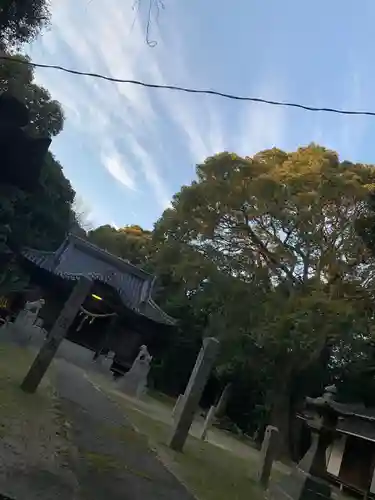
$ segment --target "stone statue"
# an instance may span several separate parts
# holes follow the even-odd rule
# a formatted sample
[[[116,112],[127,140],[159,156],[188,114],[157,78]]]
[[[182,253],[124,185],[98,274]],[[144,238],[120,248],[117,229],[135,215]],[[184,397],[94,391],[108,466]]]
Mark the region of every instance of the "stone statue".
[[[41,309],[45,304],[45,300],[41,297],[39,300],[27,302],[26,303],[24,307],[25,315],[24,313],[24,318],[25,326],[33,326],[35,323],[38,317],[38,315]]]
[[[150,364],[152,360],[152,356],[148,352],[147,346],[142,345],[139,352],[130,369],[119,382],[119,386],[122,391],[127,394],[139,398],[145,393],[147,385],[147,379],[150,368]]]
[[[45,305],[45,300],[42,298],[38,299],[40,300],[32,301],[27,301],[24,307],[25,311],[29,311],[35,314],[36,314],[37,317],[39,313],[41,308]]]
[[[152,362],[152,357],[149,353],[146,345],[141,345],[139,353],[134,363],[136,362],[144,364],[150,364],[151,360]]]
[[[37,331],[41,330],[41,319],[37,325],[36,324],[39,313],[41,309],[45,304],[45,300],[41,297],[40,299],[32,302],[27,302],[22,310],[18,314],[15,320],[13,325],[15,329],[23,338],[19,340],[27,343],[30,339],[34,328],[36,325]]]

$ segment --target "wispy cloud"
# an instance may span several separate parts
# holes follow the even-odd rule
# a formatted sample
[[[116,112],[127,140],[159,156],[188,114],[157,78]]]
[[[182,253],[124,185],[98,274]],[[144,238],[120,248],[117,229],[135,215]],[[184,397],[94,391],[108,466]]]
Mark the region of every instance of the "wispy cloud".
[[[74,209],[76,213],[79,222],[82,227],[86,230],[90,230],[96,225],[102,223],[103,219],[103,214],[99,214],[91,203],[81,195],[77,194],[74,201]]]
[[[102,3],[95,0],[88,6],[86,2],[77,3],[72,0],[61,2],[54,0],[52,4],[53,20],[52,29],[41,42],[42,51],[47,60],[56,63],[56,57],[63,55],[66,66],[104,73],[111,76],[122,76],[127,79],[140,79],[147,76],[149,64],[153,64],[153,55],[145,43],[144,34],[139,17],[131,8],[131,3],[120,0],[111,0],[106,3],[106,13],[103,17]],[[117,182],[130,189],[135,190],[135,179],[130,166],[133,152],[127,147],[127,137],[137,140],[152,133],[156,116],[153,104],[147,90],[138,86],[105,82],[86,78],[75,78],[69,75],[42,70],[37,73],[40,80],[62,104],[68,117],[75,125],[80,127],[80,133],[88,135],[96,140],[101,163]],[[170,197],[164,180],[158,174],[151,161],[145,161],[143,156],[141,170],[154,191],[156,197]],[[123,142],[121,153],[113,146],[112,137]],[[58,43],[66,50],[57,52]],[[130,33],[132,17],[134,22]],[[106,146],[100,145],[103,140]]]
[[[125,160],[111,141],[107,140],[105,145],[102,150],[101,155],[101,161],[104,167],[112,177],[122,185],[130,189],[135,190],[136,186],[134,178],[134,173],[131,168],[125,166]]]
[[[348,157],[353,158],[358,154],[358,148],[360,145],[362,136],[368,123],[368,117],[360,116],[340,116],[340,125],[338,128],[339,134],[338,141],[338,148],[341,154]],[[365,101],[363,93],[363,84],[358,69],[354,64],[353,70],[348,76],[348,78],[344,86],[346,97],[342,107],[346,109],[365,109]]]
[[[208,156],[221,151],[223,147],[222,137],[223,133],[222,122],[219,116],[215,111],[214,101],[210,97],[202,95],[173,92],[159,92],[158,97],[169,117],[178,128],[186,143],[187,149],[193,162],[201,162]],[[160,39],[159,48],[161,55],[161,60],[170,64],[152,64],[149,69],[153,80],[161,84],[171,84],[198,88],[204,86],[204,78],[197,72],[193,72],[187,67],[183,56],[186,52],[186,48],[181,43],[181,39],[176,29],[172,29],[173,46],[163,38],[162,33],[156,31],[156,36]]]
[[[285,108],[257,103],[245,103],[243,110],[238,133],[238,151],[243,155],[252,155],[256,152],[274,147],[278,147],[285,142],[287,128],[287,113]],[[282,86],[271,85],[267,83],[260,83],[253,94],[259,96],[265,96],[265,98],[281,99]]]
[[[283,143],[285,129],[285,115],[283,110],[261,105],[244,104],[237,112],[235,121],[227,119],[219,99],[207,96],[184,94],[172,91],[152,90],[134,85],[107,82],[86,77],[78,77],[47,70],[37,70],[37,77],[63,105],[67,116],[66,127],[74,129],[83,142],[90,145],[91,153],[113,180],[135,196],[153,197],[158,211],[167,207],[175,191],[179,189],[177,172],[172,182],[166,175],[165,166],[171,162],[170,156],[177,138],[184,155],[173,159],[181,168],[185,167],[191,179],[193,175],[192,165],[224,149],[236,150],[244,154],[250,154],[260,149]],[[106,1],[105,16],[101,1],[52,0],[52,28],[30,53],[38,61],[43,54],[43,61],[126,79],[196,87],[215,87],[196,66],[190,67],[188,60],[189,40],[179,32],[184,20],[172,5],[161,14],[167,17],[162,28],[153,22],[153,36],[159,43],[153,50],[145,42],[144,19],[141,12],[134,12],[131,1],[111,0]],[[278,95],[266,85],[260,85],[258,95]]]
[[[131,151],[133,155],[138,161],[141,166],[142,170],[147,181],[152,187],[154,189],[157,200],[160,206],[163,210],[170,205],[170,197],[168,193],[162,180],[161,176],[155,163],[150,154],[140,145],[138,141],[132,140],[130,144]]]

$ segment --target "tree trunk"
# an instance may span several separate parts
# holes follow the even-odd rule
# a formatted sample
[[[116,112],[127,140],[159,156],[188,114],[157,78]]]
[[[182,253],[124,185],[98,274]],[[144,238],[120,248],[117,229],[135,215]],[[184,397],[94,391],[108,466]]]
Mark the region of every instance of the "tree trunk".
[[[279,432],[279,451],[278,458],[286,461],[290,460],[290,408],[291,390],[289,381],[289,377],[285,378],[284,379],[277,388],[275,388],[272,394],[270,424],[278,428]]]

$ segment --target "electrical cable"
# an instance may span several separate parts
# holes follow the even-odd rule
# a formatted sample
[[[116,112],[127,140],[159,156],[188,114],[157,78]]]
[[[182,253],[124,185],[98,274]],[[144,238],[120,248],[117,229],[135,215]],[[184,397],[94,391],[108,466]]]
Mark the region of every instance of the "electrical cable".
[[[149,83],[137,80],[124,79],[112,77],[97,73],[87,72],[71,69],[58,65],[53,65],[40,63],[36,63],[7,56],[0,56],[0,60],[5,60],[38,68],[54,69],[74,75],[91,77],[117,83],[122,83],[135,85],[148,88],[169,90],[195,94],[202,94],[216,96],[228,99],[240,101],[245,101],[266,104],[275,106],[296,108],[308,111],[333,113],[342,115],[369,116],[375,117],[375,111],[357,110],[350,110],[327,107],[318,107],[291,102],[266,99],[257,97],[241,96],[208,89],[197,89],[171,85],[157,84]]]

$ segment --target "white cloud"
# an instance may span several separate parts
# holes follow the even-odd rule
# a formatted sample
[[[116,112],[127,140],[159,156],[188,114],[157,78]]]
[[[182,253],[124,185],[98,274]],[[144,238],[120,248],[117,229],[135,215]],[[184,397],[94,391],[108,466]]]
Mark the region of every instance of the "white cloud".
[[[87,231],[91,230],[94,227],[96,227],[106,223],[106,215],[98,211],[94,203],[88,201],[87,199],[80,195],[76,195],[74,203],[74,209],[78,217],[78,220],[82,227]]]
[[[208,131],[207,129],[208,137],[209,149],[214,153],[223,152],[226,148],[224,138],[224,134],[223,125],[219,114],[215,108],[211,101],[207,111],[208,112],[209,124]]]
[[[130,189],[135,190],[136,188],[134,177],[134,172],[128,167],[124,167],[125,161],[114,145],[107,141],[107,145],[103,149],[101,155],[101,161],[103,165],[110,175],[117,181],[122,185]]]
[[[246,102],[243,107],[242,120],[240,126],[237,149],[240,154],[249,156],[262,150],[271,148],[275,146],[279,147],[285,142],[286,128],[286,108],[259,103]],[[254,95],[277,99],[280,99],[281,89],[266,83],[260,85]]]
[[[133,155],[139,162],[143,171],[145,177],[148,182],[153,188],[155,192],[157,200],[160,206],[163,210],[170,206],[170,202],[171,196],[167,191],[161,177],[159,173],[156,165],[151,157],[144,148],[140,145],[138,141],[134,139],[131,141],[130,145]]]
[[[140,86],[75,76],[55,71],[37,70],[37,77],[63,105],[69,122],[77,129],[79,134],[114,180],[128,189],[141,193],[143,184],[150,187],[157,204],[162,210],[169,205],[172,193],[163,166],[170,161],[169,139],[161,128],[174,126],[174,134],[185,147],[189,154],[187,158],[178,158],[182,168],[203,161],[206,157],[229,148],[244,154],[249,154],[263,148],[281,144],[284,136],[285,118],[283,109],[243,102],[239,128],[233,120],[228,123],[220,105],[220,98],[162,90],[151,90]],[[38,51],[32,50],[33,57],[40,60],[37,54],[43,54],[43,61],[126,79],[195,87],[208,87],[212,85],[196,67],[193,72],[186,58],[189,40],[180,29],[183,25],[172,5],[162,12],[161,17],[167,16],[164,29],[159,29],[154,22],[152,37],[159,42],[153,50],[146,44],[144,26],[141,15],[132,9],[133,0],[107,0],[105,11],[100,0],[52,0],[52,30],[38,42]],[[260,86],[258,94],[278,95],[265,86]]]
[[[340,120],[340,125],[338,128],[339,134],[337,142],[341,157],[347,156],[351,158],[355,157],[358,153],[358,148],[367,123],[367,118],[363,116],[337,116]],[[342,107],[343,109],[356,110],[366,107],[363,105],[365,100],[362,92],[363,88],[363,82],[361,81],[360,74],[354,68],[346,82],[346,98]]]
[[[70,122],[81,128],[80,132],[91,137],[91,144],[99,143],[98,155],[107,171],[121,184],[131,189],[135,189],[134,175],[129,167],[131,163],[131,151],[127,146],[127,137],[129,133],[151,135],[156,114],[147,89],[135,85],[114,83],[41,70],[36,72],[39,82],[45,85],[62,104]],[[133,80],[147,78],[148,68],[154,64],[152,50],[146,45],[140,19],[136,16],[132,28],[130,20],[136,15],[131,7],[131,3],[120,0],[109,0],[106,4],[106,11],[104,17],[102,4],[96,0],[92,1],[88,9],[85,2],[78,3],[72,0],[64,2],[53,0],[52,5],[53,18],[51,32],[39,42],[40,50],[48,61],[56,63],[57,38],[71,49],[64,54],[71,54],[77,61],[65,62],[66,66]],[[142,172],[154,191],[156,198],[160,200],[165,192],[164,181],[156,174],[152,161],[142,162]],[[99,142],[121,137],[124,146],[120,154],[107,144],[104,149]],[[31,54],[35,57],[36,52],[34,47]],[[51,38],[56,42],[51,44]]]
[[[178,128],[184,137],[193,162],[200,162],[205,158],[219,151],[217,149],[222,133],[220,120],[215,115],[211,97],[197,94],[182,93],[175,91],[165,91],[161,90],[158,94],[158,98],[162,103],[170,118]],[[150,71],[153,80],[161,84],[170,84],[193,87],[200,87],[199,78],[192,78],[192,72],[187,69],[185,65],[183,55],[185,51],[183,46],[179,42],[178,32],[173,29],[173,46],[163,40],[160,33],[156,34],[160,40],[158,48],[162,55],[162,59],[170,63],[162,66],[155,64],[150,65]]]

